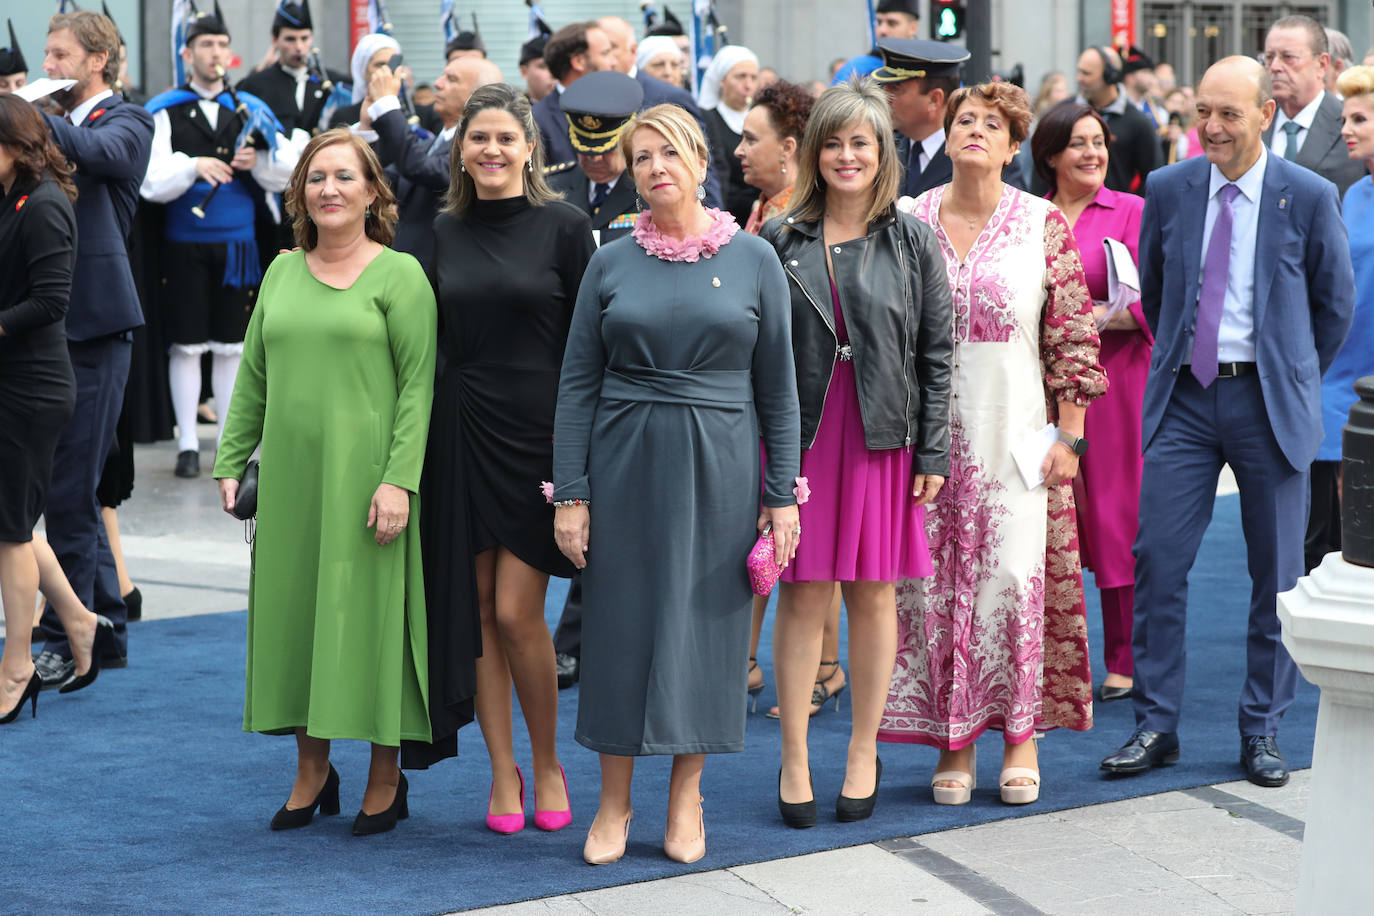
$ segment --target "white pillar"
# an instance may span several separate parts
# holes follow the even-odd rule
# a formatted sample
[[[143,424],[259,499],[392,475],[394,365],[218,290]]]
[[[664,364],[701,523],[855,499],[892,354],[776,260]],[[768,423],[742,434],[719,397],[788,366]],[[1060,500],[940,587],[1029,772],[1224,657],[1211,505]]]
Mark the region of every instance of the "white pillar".
[[[1333,552],[1292,590],[1277,596],[1284,643],[1307,679],[1321,688],[1297,902],[1298,914],[1368,913],[1370,904],[1368,885],[1369,850],[1374,839],[1374,569],[1350,564]]]

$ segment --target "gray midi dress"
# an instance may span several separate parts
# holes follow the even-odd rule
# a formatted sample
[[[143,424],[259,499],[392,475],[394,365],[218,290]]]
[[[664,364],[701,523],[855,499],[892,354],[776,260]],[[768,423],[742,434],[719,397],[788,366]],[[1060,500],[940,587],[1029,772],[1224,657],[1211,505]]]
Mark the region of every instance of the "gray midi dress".
[[[743,750],[751,593],[745,561],[754,542],[760,501],[760,434],[770,455],[761,501],[772,507],[791,505],[800,456],[798,403],[790,335],[790,307],[784,274],[772,247],[740,231],[711,257],[693,263],[660,260],[629,235],[603,247],[593,256],[581,285],[562,368],[554,437],[555,499],[589,498],[591,534],[582,578],[584,607],[577,741],[598,752],[625,756],[733,752]]]

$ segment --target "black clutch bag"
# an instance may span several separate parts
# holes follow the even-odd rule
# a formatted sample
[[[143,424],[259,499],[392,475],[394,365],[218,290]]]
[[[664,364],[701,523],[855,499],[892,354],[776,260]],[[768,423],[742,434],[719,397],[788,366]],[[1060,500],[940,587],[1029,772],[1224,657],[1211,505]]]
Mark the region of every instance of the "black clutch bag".
[[[259,459],[250,459],[240,480],[232,513],[235,517],[241,520],[247,520],[255,517],[257,508],[258,499]]]

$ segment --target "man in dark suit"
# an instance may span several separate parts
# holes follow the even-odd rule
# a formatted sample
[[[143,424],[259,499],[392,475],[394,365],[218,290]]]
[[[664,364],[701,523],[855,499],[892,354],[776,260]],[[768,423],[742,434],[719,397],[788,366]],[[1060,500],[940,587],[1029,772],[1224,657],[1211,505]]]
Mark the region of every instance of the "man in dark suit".
[[[1263,133],[1264,144],[1273,154],[1308,168],[1335,184],[1341,198],[1349,186],[1366,174],[1364,163],[1350,158],[1341,134],[1343,121],[1341,100],[1323,87],[1330,62],[1326,31],[1320,24],[1307,16],[1289,16],[1276,22],[1266,37],[1263,59],[1273,82],[1273,91],[1277,109],[1273,122]]]
[[[66,326],[77,389],[76,409],[59,443],[54,460],[53,477],[45,513],[48,538],[76,595],[85,605],[115,622],[118,656],[102,660],[103,667],[118,667],[127,655],[126,613],[95,490],[112,445],[130,364],[131,331],[145,323],[130,269],[126,244],[149,159],[153,130],[152,117],[142,108],[126,102],[110,89],[118,74],[119,34],[109,18],[87,10],[52,17],[46,42],[44,68],[50,78],[78,80],[75,85],[52,96],[67,116],[47,116],[55,141],[76,168],[78,242]],[[74,668],[64,630],[49,604],[39,625],[46,642],[36,662],[46,688],[60,684]]]
[[[330,94],[320,73],[311,72],[311,57],[313,46],[313,29],[308,0],[297,3],[281,0],[274,16],[271,29],[276,62],[248,75],[238,85],[238,91],[246,91],[265,102],[276,116],[293,145],[302,150],[311,137],[319,132],[321,118]],[[333,82],[339,81],[343,75],[324,73],[324,77]]]
[[[1264,143],[1271,153],[1310,169],[1335,184],[1342,198],[1348,187],[1365,174],[1364,163],[1350,157],[1341,133],[1343,122],[1341,100],[1323,87],[1330,67],[1327,32],[1318,22],[1306,16],[1290,16],[1277,21],[1267,35],[1263,59],[1273,81],[1277,109],[1274,121],[1264,133]],[[1310,507],[1304,546],[1304,572],[1310,572],[1327,553],[1340,551],[1339,461],[1314,461],[1310,470]]]
[[[945,149],[944,113],[946,100],[960,85],[960,65],[969,58],[969,52],[959,45],[911,38],[882,38],[877,46],[885,64],[871,75],[885,90],[891,106],[894,126],[897,131],[898,158],[905,169],[900,194],[913,197],[952,180],[952,166]]]
[[[621,131],[643,104],[643,91],[636,80],[618,71],[590,73],[563,91],[560,100],[565,126],[577,155],[575,162],[553,165],[546,170],[550,188],[564,193],[566,201],[587,211],[599,246],[615,240],[631,232],[638,211],[636,186],[619,145]],[[581,596],[580,573],[574,575],[554,639],[559,688],[566,689],[578,680],[580,674]]]
[[[1167,167],[1150,176],[1142,220],[1139,251],[1142,305],[1156,342],[1143,403],[1144,468],[1141,488],[1133,636],[1135,734],[1101,765],[1109,774],[1132,775],[1179,758],[1178,725],[1184,685],[1187,578],[1211,515],[1221,466],[1229,463],[1238,482],[1251,586],[1246,646],[1247,676],[1238,708],[1242,763],[1250,781],[1260,786],[1283,786],[1289,774],[1275,739],[1280,719],[1295,695],[1298,670],[1281,641],[1275,595],[1294,586],[1302,571],[1302,535],[1307,499],[1307,471],[1322,438],[1320,378],[1337,353],[1350,326],[1355,298],[1349,248],[1333,184],[1265,150],[1261,136],[1274,114],[1270,77],[1252,57],[1229,57],[1210,67],[1197,88],[1198,134],[1207,155]]]
[[[434,85],[435,97],[434,110],[444,126],[433,138],[421,140],[408,124],[398,98],[401,81],[386,65],[378,68],[370,79],[370,95],[378,100],[363,110],[360,127],[376,131],[375,149],[397,194],[399,216],[393,248],[413,255],[429,273],[433,268],[434,250],[432,224],[450,184],[450,152],[464,106],[475,89],[502,80],[500,68],[484,57],[458,56],[450,59]]]
[[[1113,136],[1112,151],[1104,184],[1111,190],[1144,194],[1149,173],[1163,164],[1163,151],[1154,126],[1150,119],[1131,103],[1122,85],[1121,58],[1113,48],[1090,47],[1081,53],[1077,64],[1078,102],[1091,105],[1105,120]],[[1048,188],[1040,189],[1037,176],[1031,186],[1033,193],[1043,193]]]
[[[577,155],[569,139],[567,124],[559,104],[561,92],[588,73],[619,69],[615,46],[597,21],[569,24],[558,31],[545,44],[544,58],[550,72],[556,81],[554,91],[535,104],[533,112],[544,144],[546,162],[551,166],[574,161]],[[644,96],[641,110],[660,104],[675,104],[691,113],[706,136],[706,127],[699,108],[688,92],[636,70],[634,77],[643,90]],[[717,207],[723,205],[719,179],[708,163],[705,185],[705,204]]]

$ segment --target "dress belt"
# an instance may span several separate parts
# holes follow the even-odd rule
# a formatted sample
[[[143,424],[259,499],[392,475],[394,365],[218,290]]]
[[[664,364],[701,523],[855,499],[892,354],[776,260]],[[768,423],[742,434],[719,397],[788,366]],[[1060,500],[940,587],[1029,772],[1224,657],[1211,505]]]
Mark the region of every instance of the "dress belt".
[[[604,373],[601,394],[603,399],[690,405],[717,406],[749,404],[753,401],[752,373],[747,370],[677,370],[644,368],[638,369],[608,369]]]
[[[1230,362],[1218,364],[1217,378],[1231,378],[1248,375],[1257,374],[1257,362]],[[1191,364],[1184,364],[1183,371],[1191,372]]]

